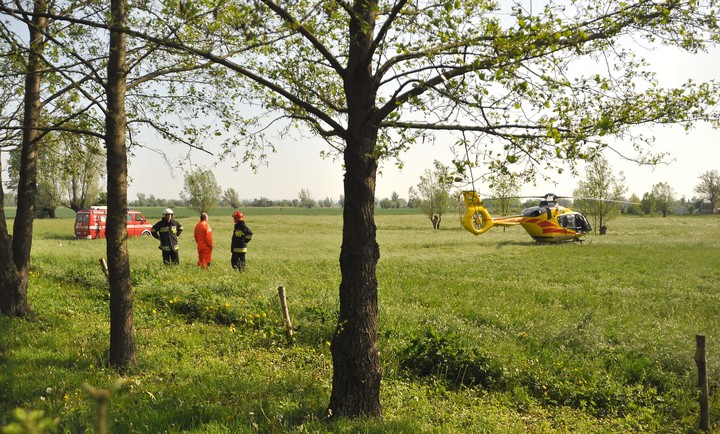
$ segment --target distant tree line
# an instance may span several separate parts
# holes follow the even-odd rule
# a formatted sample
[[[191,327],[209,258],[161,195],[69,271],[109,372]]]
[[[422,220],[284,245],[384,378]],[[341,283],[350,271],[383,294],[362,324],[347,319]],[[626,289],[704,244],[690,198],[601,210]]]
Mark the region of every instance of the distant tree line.
[[[621,172],[616,174],[605,159],[600,157],[590,165],[574,194],[577,200],[562,199],[558,201],[562,206],[579,208],[588,215],[597,216],[596,226],[604,226],[604,220],[615,214],[644,215],[695,214],[720,213],[720,175],[717,170],[707,171],[699,176],[699,182],[693,191],[699,195],[688,200],[684,197],[677,199],[674,189],[667,182],[659,182],[640,198],[636,194],[626,197],[625,177]],[[217,206],[233,208],[248,207],[286,207],[323,208],[342,207],[344,203],[343,195],[337,201],[329,197],[316,200],[308,189],[301,189],[297,198],[274,200],[264,197],[240,200],[238,191],[232,188],[223,190],[218,184],[211,170],[198,169],[186,175],[185,186],[180,199],[167,199],[157,198],[152,194],[138,193],[137,200],[129,202],[129,206],[164,207],[186,206],[204,213]],[[426,170],[417,185],[409,190],[409,199],[402,198],[396,191],[388,198],[376,199],[375,206],[383,209],[414,208],[424,212],[437,229],[443,215],[457,208],[452,190],[453,185],[449,168],[435,160],[433,170]],[[484,199],[486,207],[494,213],[506,216],[537,204],[537,199],[532,198],[523,201],[518,197],[520,185],[518,180],[507,174],[497,174],[490,183],[494,198]],[[611,201],[605,202],[589,201],[582,198],[606,199]],[[102,195],[95,196],[97,202],[91,204],[102,204]],[[14,198],[8,194],[5,199],[9,202]]]

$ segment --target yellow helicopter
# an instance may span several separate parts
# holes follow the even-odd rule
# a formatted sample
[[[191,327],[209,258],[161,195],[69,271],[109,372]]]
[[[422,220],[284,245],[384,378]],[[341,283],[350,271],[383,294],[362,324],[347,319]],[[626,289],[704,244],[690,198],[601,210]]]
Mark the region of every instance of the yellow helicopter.
[[[470,232],[476,235],[483,234],[494,226],[507,227],[521,225],[534,240],[541,243],[554,243],[572,241],[582,242],[585,235],[591,231],[591,226],[584,214],[569,209],[558,204],[557,200],[559,196],[549,193],[542,197],[539,205],[533,206],[522,211],[519,215],[496,217],[491,217],[476,191],[464,191],[463,194],[466,210],[461,219],[462,226]]]

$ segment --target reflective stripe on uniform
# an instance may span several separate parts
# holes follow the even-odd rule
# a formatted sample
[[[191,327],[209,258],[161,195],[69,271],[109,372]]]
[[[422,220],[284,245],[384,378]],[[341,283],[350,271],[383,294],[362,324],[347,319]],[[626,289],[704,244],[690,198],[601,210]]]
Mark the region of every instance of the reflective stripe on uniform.
[[[244,247],[240,248],[233,248],[232,251],[234,253],[247,253],[247,247]]]

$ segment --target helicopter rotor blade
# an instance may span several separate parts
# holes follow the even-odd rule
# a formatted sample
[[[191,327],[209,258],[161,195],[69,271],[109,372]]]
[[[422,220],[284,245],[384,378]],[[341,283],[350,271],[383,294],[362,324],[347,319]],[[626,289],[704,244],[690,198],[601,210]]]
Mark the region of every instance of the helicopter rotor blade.
[[[640,205],[640,203],[626,200],[612,199],[591,198],[589,197],[577,197],[573,199],[576,200],[589,200],[605,202],[621,203],[630,204]]]

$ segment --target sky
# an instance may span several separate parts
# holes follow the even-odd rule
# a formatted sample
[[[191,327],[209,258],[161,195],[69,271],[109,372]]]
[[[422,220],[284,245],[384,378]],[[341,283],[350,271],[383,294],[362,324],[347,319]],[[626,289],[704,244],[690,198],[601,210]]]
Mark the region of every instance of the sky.
[[[287,140],[276,143],[277,152],[269,155],[267,167],[261,167],[255,174],[247,165],[233,171],[234,160],[216,164],[217,157],[195,152],[191,154],[192,163],[198,167],[212,169],[222,189],[234,188],[242,199],[267,198],[273,200],[296,199],[301,189],[309,190],[314,199],[338,199],[343,193],[343,173],[340,161],[321,157],[319,153],[330,148],[321,140],[304,137],[295,141]],[[667,162],[654,167],[638,165],[610,153],[606,155],[616,172],[623,171],[629,196],[634,193],[640,197],[658,183],[665,182],[673,188],[677,197],[690,199],[697,194],[693,191],[702,172],[720,169],[720,131],[701,124],[687,132],[677,126],[643,127],[642,134],[655,136],[654,152],[668,152]],[[452,155],[446,144],[438,143],[420,143],[400,157],[405,165],[399,170],[391,160],[384,161],[377,179],[376,199],[389,198],[394,191],[407,200],[409,188],[417,185],[425,170],[432,169],[435,158],[446,165],[451,165]],[[129,201],[135,200],[138,193],[153,194],[158,198],[172,199],[179,198],[184,185],[184,173],[180,164],[168,167],[155,152],[139,149],[131,162],[130,171]],[[649,58],[663,85],[682,85],[688,78],[700,81],[720,78],[720,48],[699,55],[679,54],[671,49],[660,49],[650,54]],[[571,195],[579,179],[570,175],[560,176],[552,172],[544,174],[552,179],[544,182],[539,178],[535,185],[527,184],[522,187],[521,195],[540,195],[550,192],[560,195]],[[187,148],[158,146],[168,155],[170,160],[178,161],[187,155]],[[474,187],[483,197],[491,193],[486,185],[476,181]],[[630,149],[629,144],[614,144],[619,150]]]
[[[222,189],[234,188],[242,199],[267,198],[273,200],[296,199],[301,189],[307,189],[315,199],[338,199],[343,193],[343,173],[340,161],[321,158],[320,153],[330,149],[322,140],[303,137],[294,141],[286,140],[276,143],[277,153],[269,155],[268,164],[255,173],[246,165],[234,171],[235,160],[216,164],[217,157],[196,152],[191,152],[191,162],[198,167],[212,169]],[[701,173],[711,170],[720,170],[720,130],[714,130],[705,124],[687,132],[678,127],[659,127],[644,130],[643,134],[655,136],[654,151],[669,153],[668,163],[654,167],[640,166],[611,154],[606,155],[616,170],[624,173],[628,194],[636,194],[640,197],[659,182],[666,182],[674,189],[677,197],[692,198]],[[188,149],[180,146],[165,146],[152,137],[147,137],[142,141],[150,148],[161,149],[173,163],[169,167],[157,153],[149,149],[136,149],[130,162],[128,199],[133,202],[140,193],[166,199],[179,199],[184,185],[184,171],[188,166],[182,163],[188,153]],[[377,179],[376,199],[389,198],[395,191],[403,198],[408,198],[408,189],[418,184],[420,176],[432,167],[435,159],[446,165],[451,165],[452,153],[441,141],[420,143],[400,157],[405,165],[399,170],[391,160],[383,162]],[[700,55],[678,54],[674,49],[660,49],[650,53],[643,53],[651,62],[662,84],[667,86],[680,85],[691,78],[697,81],[720,80],[720,48]],[[535,185],[527,184],[521,190],[521,195],[540,195],[550,192],[560,195],[570,195],[577,186],[578,178],[568,175],[560,176],[554,173],[545,173],[551,178],[550,182],[538,180]],[[491,193],[487,186],[478,181],[473,186],[483,197]],[[630,149],[627,145],[618,144],[618,149]]]

